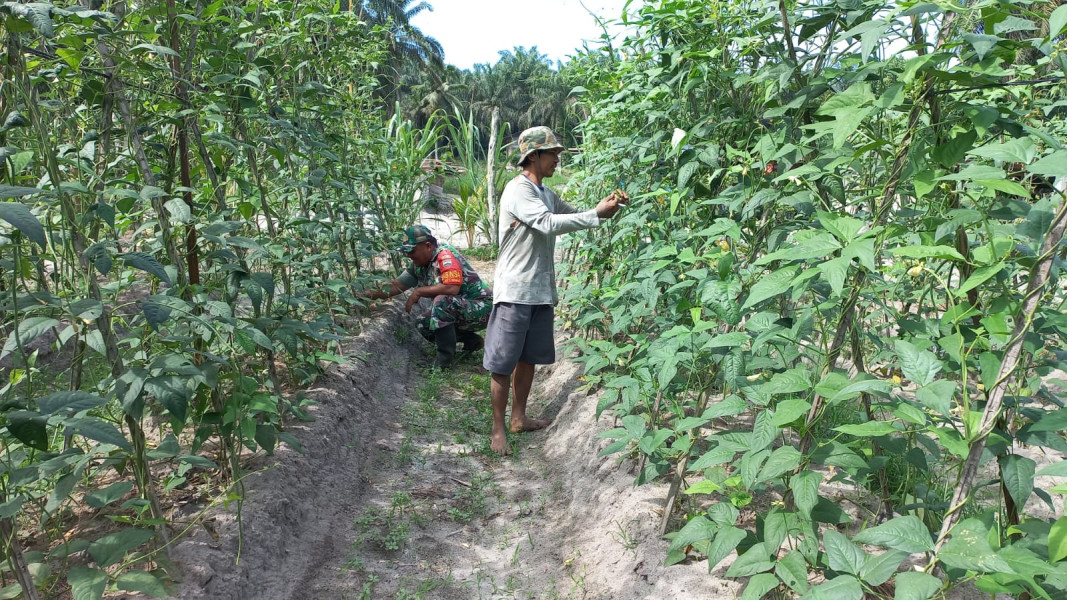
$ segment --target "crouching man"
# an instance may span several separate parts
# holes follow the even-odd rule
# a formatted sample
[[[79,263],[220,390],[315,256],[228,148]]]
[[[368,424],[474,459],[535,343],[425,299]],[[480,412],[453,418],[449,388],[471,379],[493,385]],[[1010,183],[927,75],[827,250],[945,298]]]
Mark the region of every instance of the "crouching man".
[[[459,251],[446,244],[439,242],[424,225],[413,225],[406,230],[403,244],[396,248],[398,252],[406,255],[414,264],[380,290],[371,290],[364,293],[365,298],[386,299],[412,289],[404,309],[409,313],[420,298],[432,298],[431,308],[419,319],[417,329],[422,336],[436,345],[437,351],[434,367],[447,368],[454,362],[457,350],[457,343],[461,343],[465,352],[477,351],[483,347],[482,338],[476,333],[486,328],[493,305],[492,290],[478,275]]]

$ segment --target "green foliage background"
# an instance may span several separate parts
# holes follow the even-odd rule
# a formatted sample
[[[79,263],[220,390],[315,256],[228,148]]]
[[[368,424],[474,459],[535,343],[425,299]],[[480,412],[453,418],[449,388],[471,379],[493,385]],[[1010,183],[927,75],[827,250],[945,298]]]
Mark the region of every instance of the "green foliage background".
[[[627,41],[624,61],[590,67],[581,91],[592,116],[584,124],[583,183],[592,196],[622,185],[635,200],[615,222],[569,246],[564,300],[568,322],[585,334],[578,340],[588,384],[603,388],[599,408],[617,418],[603,454],[625,452],[641,461],[637,484],[664,477],[671,482],[668,509],[680,505],[682,520],[674,519],[669,563],[699,557],[712,569],[735,550],[740,554],[725,575],[746,578],[745,599],[777,592],[802,596],[927,598],[967,580],[986,592],[1051,597],[1065,590],[1062,502],[1063,488],[1041,489],[1030,448],[1064,452],[1062,396],[1045,378],[1064,369],[1063,231],[1065,215],[1064,27],[1067,7],[1038,3],[978,2],[969,5],[849,0],[825,3],[753,2],[653,2],[639,10],[640,33]],[[841,510],[843,500],[825,482],[859,490],[859,519]],[[918,552],[924,571],[897,573],[908,556]],[[1058,463],[1037,474],[1064,475]]]
[[[454,159],[468,169],[459,185],[472,231],[487,219],[482,174],[494,108],[502,112],[498,146],[530,124],[550,124],[580,147],[565,193],[581,205],[622,186],[634,200],[615,220],[567,244],[561,312],[586,365],[584,379],[619,426],[604,433],[604,455],[622,452],[640,462],[637,483],[668,481],[669,562],[706,560],[710,570],[737,551],[726,575],[748,580],[744,595],[928,598],[966,581],[989,593],[1058,597],[1067,586],[1067,522],[1062,515],[1063,486],[1043,486],[1039,475],[1067,476],[1062,464],[1038,469],[1032,449],[1067,452],[1061,393],[1064,352],[1065,92],[1067,7],[1055,3],[982,0],[969,5],[872,0],[631,3],[633,33],[620,48],[589,51],[563,66],[522,47],[468,73],[441,65],[440,47],[405,22],[421,3],[219,2],[69,5],[3,2],[0,101],[0,367],[0,532],[13,582],[0,595],[35,598],[64,591],[86,600],[116,589],[166,595],[169,528],[158,498],[188,481],[206,491],[205,502],[241,501],[240,453],[299,443],[284,430],[287,420],[307,418],[299,388],[337,357],[336,342],[359,331],[360,290],[389,276],[374,259],[419,213],[427,157]],[[102,538],[63,536],[72,514],[89,507],[123,526]],[[19,531],[41,531],[54,542],[47,554],[21,547]],[[72,349],[68,361],[37,360],[48,345]]]

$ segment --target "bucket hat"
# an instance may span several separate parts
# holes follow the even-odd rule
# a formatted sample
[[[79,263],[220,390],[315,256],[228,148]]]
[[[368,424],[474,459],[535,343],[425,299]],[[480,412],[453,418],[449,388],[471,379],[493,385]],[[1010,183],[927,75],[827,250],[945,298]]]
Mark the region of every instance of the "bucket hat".
[[[551,129],[545,126],[539,126],[526,129],[519,136],[518,144],[520,156],[518,162],[520,166],[528,155],[535,151],[544,150],[565,149]]]

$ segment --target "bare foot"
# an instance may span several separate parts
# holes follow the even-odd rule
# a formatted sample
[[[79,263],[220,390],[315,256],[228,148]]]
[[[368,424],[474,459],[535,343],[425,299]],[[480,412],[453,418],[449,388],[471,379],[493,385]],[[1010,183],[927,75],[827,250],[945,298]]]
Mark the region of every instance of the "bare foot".
[[[510,448],[507,443],[506,434],[503,430],[497,431],[494,430],[491,435],[491,450],[503,456],[510,455]]]
[[[533,431],[545,428],[552,422],[551,419],[534,419],[527,417],[525,417],[520,420],[512,419],[510,426],[510,431],[513,433],[517,433],[527,431]]]

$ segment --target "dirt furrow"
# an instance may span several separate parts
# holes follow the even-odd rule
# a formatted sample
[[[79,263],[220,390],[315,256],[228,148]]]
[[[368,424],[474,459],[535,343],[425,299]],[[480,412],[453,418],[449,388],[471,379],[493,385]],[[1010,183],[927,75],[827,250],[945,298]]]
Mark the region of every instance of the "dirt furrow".
[[[279,451],[271,468],[250,478],[243,510],[244,538],[238,563],[238,529],[234,517],[219,509],[208,526],[180,544],[175,555],[186,574],[180,597],[184,599],[541,598],[637,599],[642,598],[734,597],[740,586],[707,573],[706,562],[663,568],[666,545],[657,532],[666,490],[661,486],[632,487],[634,465],[616,458],[597,457],[603,443],[595,433],[611,424],[595,422],[595,398],[577,391],[578,366],[565,362],[539,372],[531,401],[532,413],[554,415],[555,423],[544,431],[514,437],[515,455],[501,460],[488,450],[489,409],[487,376],[472,356],[461,362],[456,371],[444,376],[421,369],[421,340],[411,339],[405,316],[394,306],[372,323],[347,349],[353,364],[334,368],[307,394],[317,402],[314,423],[303,424],[297,432],[306,452]]]

